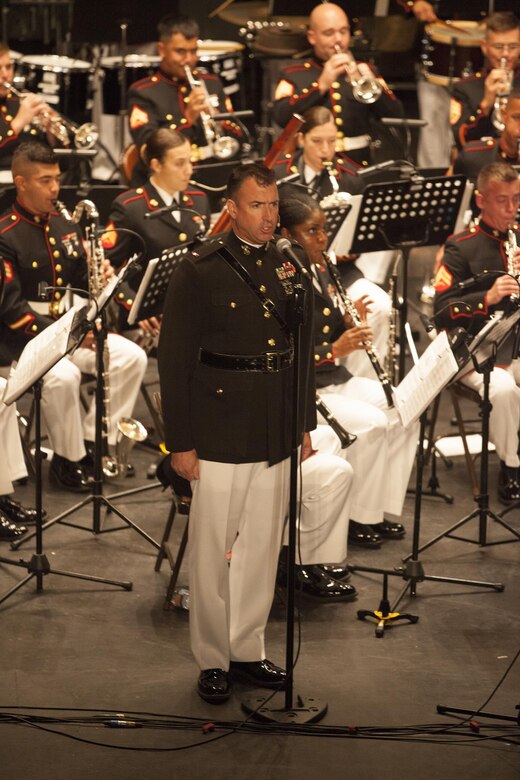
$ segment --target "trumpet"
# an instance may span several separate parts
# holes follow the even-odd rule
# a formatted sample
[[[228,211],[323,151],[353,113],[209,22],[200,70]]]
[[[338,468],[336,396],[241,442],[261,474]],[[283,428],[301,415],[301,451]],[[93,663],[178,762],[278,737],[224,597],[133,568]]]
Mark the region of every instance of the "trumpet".
[[[506,69],[507,59],[503,56],[500,60],[499,67],[503,69],[506,75],[505,82],[505,86],[502,92],[498,93],[495,98],[491,120],[494,127],[501,133],[504,129],[503,112],[506,107],[513,83],[514,71]]]
[[[345,53],[349,59],[345,67],[345,75],[353,90],[353,97],[359,102],[365,104],[371,104],[377,101],[381,96],[383,90],[381,84],[374,76],[364,75],[359,71],[359,66],[350,51],[342,52],[341,47],[336,43],[334,47],[336,53]]]
[[[213,156],[221,160],[226,160],[231,158],[239,152],[240,145],[237,139],[224,135],[217,122],[213,119],[211,99],[203,80],[197,80],[187,64],[184,67],[188,83],[192,89],[200,87],[205,93],[209,111],[203,110],[200,113],[200,117],[207,144],[210,148]]]
[[[347,293],[344,287],[338,270],[331,258],[325,251],[322,254],[327,266],[346,313],[350,316],[353,324],[357,327],[363,325],[353,301]],[[371,343],[365,342],[366,351],[367,355],[370,360],[383,389],[389,407],[393,408],[392,386],[388,375],[384,369],[379,357],[375,349]]]
[[[59,142],[65,146],[70,146],[70,136],[72,135],[74,139],[74,144],[76,148],[85,150],[92,149],[95,145],[99,137],[99,132],[97,126],[93,123],[85,123],[80,126],[70,120],[55,112],[43,111],[40,115],[35,117],[32,122],[33,125],[43,130],[50,132]],[[1,84],[14,95],[22,101],[29,93],[25,93],[19,90],[9,82],[5,81]]]

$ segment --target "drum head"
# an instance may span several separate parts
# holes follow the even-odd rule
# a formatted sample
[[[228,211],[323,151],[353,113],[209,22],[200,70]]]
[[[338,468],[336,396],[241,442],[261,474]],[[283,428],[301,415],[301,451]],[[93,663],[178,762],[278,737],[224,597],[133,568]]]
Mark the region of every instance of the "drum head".
[[[56,55],[24,55],[22,59],[23,63],[27,65],[32,65],[45,71],[62,72],[66,72],[74,70],[78,71],[87,72],[92,69],[92,65],[87,61]]]
[[[227,40],[219,40],[207,39],[207,40],[198,40],[198,57],[200,61],[206,61],[223,58],[232,53],[240,52],[244,50],[244,44],[238,42]]]
[[[468,47],[478,47],[485,37],[485,28],[477,22],[467,21],[458,21],[454,23],[452,30],[439,22],[425,25],[425,30],[431,39],[436,42],[448,45],[455,39],[457,46]]]
[[[151,68],[156,67],[159,65],[161,58],[157,55],[130,54],[125,57],[125,68]],[[122,57],[118,55],[114,56],[102,57],[101,64],[102,68],[110,69],[119,68],[121,65]]]

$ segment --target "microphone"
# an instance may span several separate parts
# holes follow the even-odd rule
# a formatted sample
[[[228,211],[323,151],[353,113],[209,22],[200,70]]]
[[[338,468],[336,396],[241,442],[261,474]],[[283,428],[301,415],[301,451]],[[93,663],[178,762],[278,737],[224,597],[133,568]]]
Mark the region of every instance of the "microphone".
[[[429,318],[423,313],[419,313],[419,318],[426,332],[429,333],[434,330],[435,330],[435,325],[432,321],[433,318]]]
[[[389,117],[382,117],[379,121],[384,125],[392,127],[392,126],[399,127],[403,126],[408,127],[424,127],[429,124],[426,120],[422,119],[395,118]]]
[[[405,160],[389,160],[364,168],[357,169],[357,175],[362,176],[369,175],[375,172],[386,169],[397,170],[401,173],[405,173],[412,170],[415,171],[415,166],[411,163]]]
[[[293,263],[301,274],[308,279],[311,278],[308,271],[297,256],[293,249],[290,241],[286,238],[281,238],[276,241],[276,246],[277,250]]]
[[[456,287],[463,290],[468,288],[472,286],[477,282],[483,277],[490,275],[501,276],[505,272],[492,270],[484,270],[465,280],[457,283]]]

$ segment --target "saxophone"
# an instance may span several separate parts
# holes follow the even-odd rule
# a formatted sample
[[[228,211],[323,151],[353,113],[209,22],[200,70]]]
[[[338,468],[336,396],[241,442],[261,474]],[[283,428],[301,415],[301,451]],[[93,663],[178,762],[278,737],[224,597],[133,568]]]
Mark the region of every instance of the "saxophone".
[[[338,269],[328,254],[323,252],[323,256],[346,313],[350,316],[354,326],[358,327],[363,324],[354,303],[344,288]],[[375,349],[371,343],[365,341],[366,353],[370,360],[378,378],[381,383],[389,407],[393,408],[392,386],[388,375],[382,365],[379,357]]]
[[[108,435],[110,420],[110,393],[109,366],[110,358],[108,341],[105,336],[103,343],[103,360],[104,370],[101,377],[103,388],[102,445],[102,469],[104,476],[110,478],[125,475],[127,467],[130,450],[135,443],[143,440],[148,436],[145,427],[138,421],[132,418],[122,418],[117,424],[116,455],[112,456],[109,451]],[[98,298],[106,284],[105,273],[106,262],[99,223],[99,213],[96,206],[91,200],[85,199],[77,203],[72,216],[61,201],[55,201],[56,210],[68,221],[73,224],[78,224],[85,212],[87,223],[85,230],[89,293],[94,301]],[[98,316],[93,323],[99,332],[103,327],[102,317]]]

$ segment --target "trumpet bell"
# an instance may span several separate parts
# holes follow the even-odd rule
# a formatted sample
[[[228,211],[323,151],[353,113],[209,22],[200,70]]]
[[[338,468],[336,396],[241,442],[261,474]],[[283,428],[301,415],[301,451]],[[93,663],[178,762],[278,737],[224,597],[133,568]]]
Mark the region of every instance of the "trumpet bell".
[[[88,150],[93,148],[97,142],[99,137],[99,132],[97,126],[93,123],[86,123],[74,130],[74,143],[76,148]]]
[[[240,146],[238,140],[229,136],[222,136],[217,138],[213,143],[213,152],[215,157],[222,160],[226,160],[232,158],[238,153]]]
[[[122,418],[117,422],[118,434],[118,441],[120,436],[128,439],[134,443],[140,442],[146,439],[148,434],[143,424],[139,421],[133,418]]]
[[[380,97],[382,93],[382,87],[377,79],[366,76],[356,80],[355,84],[352,84],[354,97],[358,102],[366,104],[371,104],[377,101]]]

